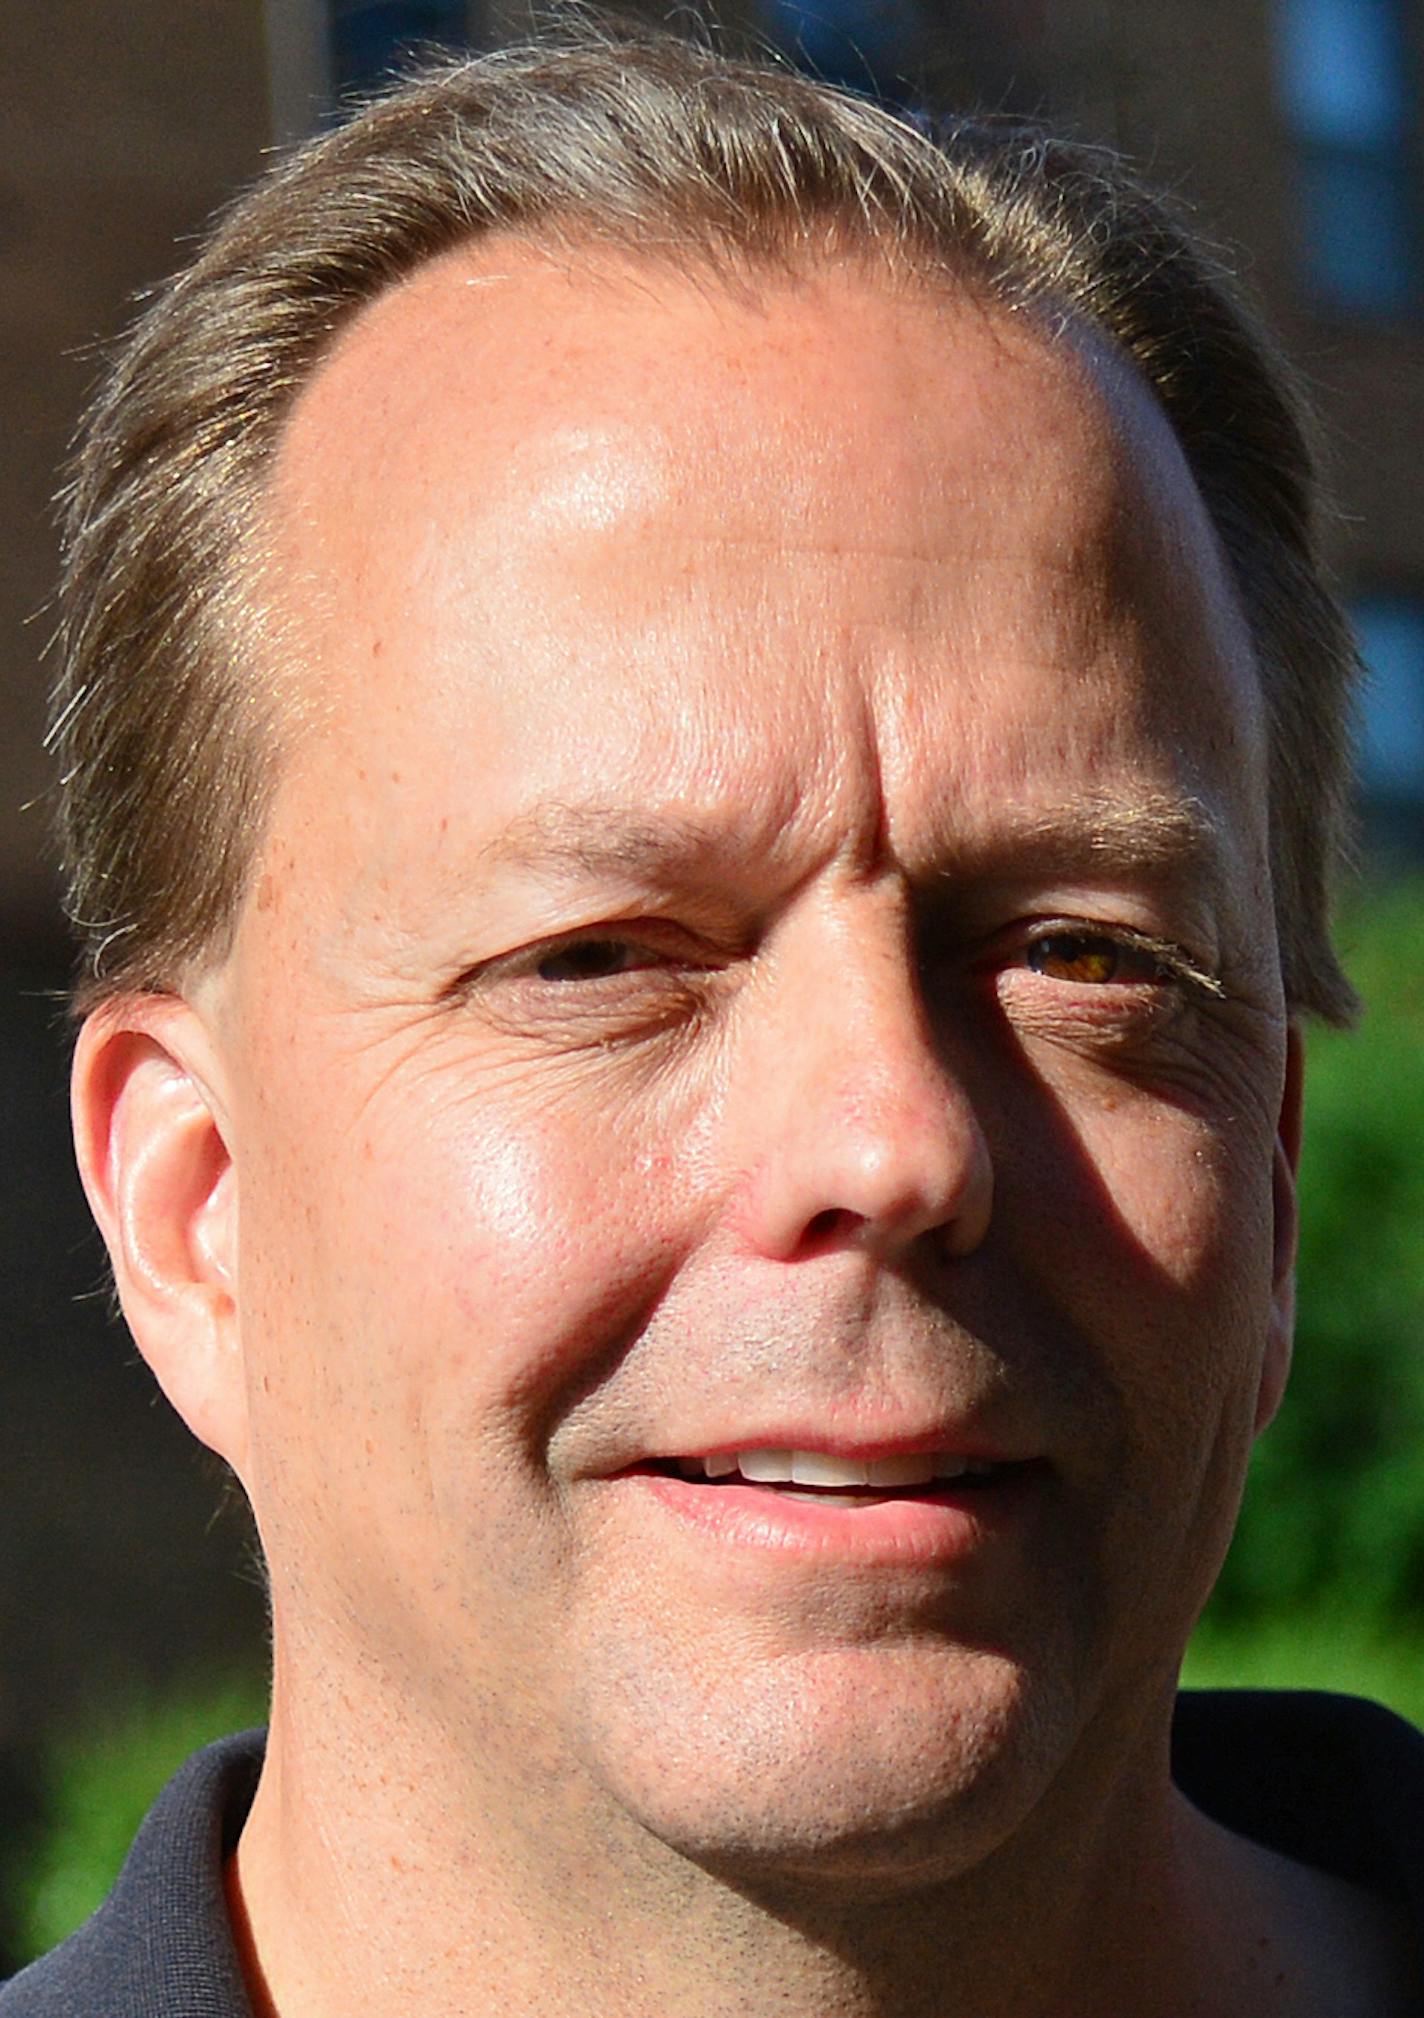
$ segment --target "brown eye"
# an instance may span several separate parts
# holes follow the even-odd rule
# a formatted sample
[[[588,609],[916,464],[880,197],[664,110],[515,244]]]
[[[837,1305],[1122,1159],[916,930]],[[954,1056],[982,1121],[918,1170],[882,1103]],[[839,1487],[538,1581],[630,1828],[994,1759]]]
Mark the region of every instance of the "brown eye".
[[[611,977],[648,964],[652,957],[647,950],[622,938],[592,939],[571,942],[551,949],[539,959],[535,971],[540,980],[554,983],[592,981]]]
[[[1025,957],[1031,970],[1052,979],[1081,985],[1098,986],[1114,983],[1138,983],[1160,978],[1160,966],[1149,952],[1103,935],[1064,931],[1048,933],[1030,943]]]

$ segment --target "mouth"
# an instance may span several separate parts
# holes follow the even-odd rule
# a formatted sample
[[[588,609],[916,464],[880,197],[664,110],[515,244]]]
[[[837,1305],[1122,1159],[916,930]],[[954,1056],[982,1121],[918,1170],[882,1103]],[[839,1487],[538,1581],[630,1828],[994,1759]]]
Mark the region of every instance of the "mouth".
[[[986,1457],[947,1452],[902,1453],[874,1458],[847,1457],[821,1451],[778,1448],[755,1448],[676,1457],[655,1463],[650,1469],[664,1476],[699,1484],[760,1488],[780,1498],[848,1508],[877,1506],[888,1501],[938,1498],[947,1492],[988,1491],[1022,1466]]]
[[[681,1453],[638,1461],[610,1480],[635,1495],[627,1504],[669,1515],[686,1537],[717,1549],[720,1564],[789,1561],[844,1570],[950,1573],[1040,1518],[1052,1472],[1045,1458],[971,1447],[934,1449],[924,1440],[919,1448],[840,1450],[752,1444]]]

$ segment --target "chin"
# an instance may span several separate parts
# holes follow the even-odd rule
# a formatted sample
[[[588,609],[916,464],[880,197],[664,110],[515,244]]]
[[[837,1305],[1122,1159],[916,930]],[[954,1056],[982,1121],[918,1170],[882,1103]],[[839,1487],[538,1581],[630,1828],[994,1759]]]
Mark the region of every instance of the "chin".
[[[1077,1723],[1070,1690],[1035,1685],[1018,1664],[1002,1653],[941,1646],[930,1648],[861,1648],[768,1661],[761,1670],[705,1678],[700,1687],[675,1689],[666,1675],[654,1690],[643,1676],[635,1693],[607,1692],[584,1722],[585,1761],[623,1815],[680,1856],[745,1891],[811,1891],[853,1883],[888,1895],[949,1880],[988,1858],[1040,1799],[1070,1751]]]

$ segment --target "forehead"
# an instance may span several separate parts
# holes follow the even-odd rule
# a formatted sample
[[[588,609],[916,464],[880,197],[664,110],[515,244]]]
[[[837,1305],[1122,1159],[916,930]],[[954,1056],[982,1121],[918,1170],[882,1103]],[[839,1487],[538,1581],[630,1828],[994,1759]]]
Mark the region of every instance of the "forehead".
[[[1248,644],[1213,533],[1166,420],[1129,367],[1095,339],[849,265],[738,289],[593,255],[574,263],[507,242],[447,256],[380,299],[347,331],[295,407],[273,486],[272,545],[308,718],[322,733],[295,740],[287,769],[318,800],[360,774],[366,827],[396,838],[416,769],[419,805],[458,808],[486,843],[533,808],[621,798],[715,822],[717,797],[745,824],[779,825],[814,783],[869,801],[865,765],[912,784],[928,765],[960,825],[999,818],[1008,791],[1034,820],[1075,786],[1150,798],[1168,787],[1259,826],[1261,721]]]
[[[1065,320],[1055,340],[1036,321],[878,267],[841,263],[737,285],[595,252],[561,258],[518,241],[498,240],[436,260],[365,309],[299,399],[280,452],[275,490],[289,561],[317,560],[323,539],[371,561],[395,559],[394,541],[420,537],[434,556],[438,521],[392,523],[389,498],[478,507],[490,548],[531,531],[576,552],[614,531],[633,538],[662,506],[724,522],[744,504],[755,510],[770,469],[788,534],[799,520],[819,527],[839,512],[848,535],[870,508],[916,546],[934,547],[949,530],[969,531],[1008,492],[1022,523],[1066,565],[1080,547],[1113,543],[1146,515],[1151,524],[1200,513],[1167,422],[1126,363]]]

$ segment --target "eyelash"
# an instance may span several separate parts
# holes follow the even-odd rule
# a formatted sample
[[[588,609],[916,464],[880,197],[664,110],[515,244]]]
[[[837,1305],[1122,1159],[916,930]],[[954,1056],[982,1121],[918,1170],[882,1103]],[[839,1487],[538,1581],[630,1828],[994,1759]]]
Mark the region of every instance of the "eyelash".
[[[562,993],[580,989],[598,990],[644,973],[656,973],[661,966],[715,972],[722,962],[690,958],[686,945],[672,947],[664,934],[644,934],[631,925],[626,931],[600,927],[536,943],[483,970],[489,978],[506,976]],[[1155,972],[1121,980],[1114,974],[1100,980],[1076,982],[1065,976],[1044,976],[1066,986],[1094,992],[1111,988],[1174,987],[1199,995],[1220,997],[1222,985],[1180,946],[1128,928],[1078,918],[1056,917],[1018,928],[1016,950],[1027,971],[1043,974],[1031,961],[1036,950],[1048,949],[1054,941],[1075,942],[1084,953],[1102,947],[1145,963]],[[554,962],[603,948],[624,949],[644,958],[629,966],[557,979],[539,971]]]
[[[648,1010],[655,1022],[675,1018],[696,1005],[691,982],[700,971],[712,975],[722,963],[712,958],[697,959],[686,935],[632,921],[628,925],[596,926],[538,941],[480,964],[454,981],[446,992],[451,999],[467,1000],[503,983],[532,993],[535,999],[578,1015],[581,1006],[625,1009],[628,996],[640,981],[649,990]],[[629,949],[637,957],[632,965],[602,973],[553,978],[539,971],[553,962],[604,947]],[[681,1000],[672,1001],[669,983],[676,982]]]
[[[1035,922],[1021,942],[1020,949],[1027,965],[1035,949],[1047,948],[1055,940],[1076,941],[1086,947],[1105,946],[1138,959],[1156,972],[1121,981],[1115,975],[1102,981],[1081,984],[1086,988],[1134,987],[1163,985],[1201,996],[1219,998],[1224,992],[1221,982],[1181,946],[1131,928],[1075,918],[1053,918]]]
[[[659,942],[632,929],[621,931],[600,928],[536,944],[517,957],[516,975],[551,988],[586,986],[597,987],[602,983],[619,981],[665,965],[684,969],[712,965],[692,959],[685,948]],[[554,980],[539,970],[559,960],[576,959],[580,953],[591,954],[602,948],[626,949],[638,957],[633,965],[602,973],[574,974],[563,980]]]

